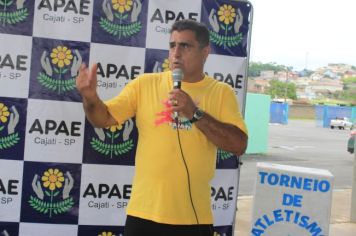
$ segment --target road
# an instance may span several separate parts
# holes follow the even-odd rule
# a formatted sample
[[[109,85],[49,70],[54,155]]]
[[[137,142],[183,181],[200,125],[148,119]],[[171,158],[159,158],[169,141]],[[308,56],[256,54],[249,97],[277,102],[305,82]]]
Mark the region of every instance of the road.
[[[256,176],[256,162],[268,162],[286,165],[298,166],[312,168],[325,169],[330,171],[334,176],[334,189],[340,189],[351,188],[352,184],[353,168],[354,155],[346,152],[347,142],[350,134],[350,130],[339,130],[317,127],[316,122],[311,120],[289,120],[288,125],[272,124],[269,125],[268,150],[266,154],[244,154],[241,159],[243,163],[240,170],[240,177],[238,195],[253,195]]]

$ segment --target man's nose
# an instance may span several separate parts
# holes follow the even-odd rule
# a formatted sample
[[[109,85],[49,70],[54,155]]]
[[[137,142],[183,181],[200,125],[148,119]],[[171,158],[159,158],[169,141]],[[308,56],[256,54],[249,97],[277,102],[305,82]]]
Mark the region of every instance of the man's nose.
[[[180,57],[181,55],[181,47],[177,45],[177,46],[173,48],[173,56],[176,57]]]

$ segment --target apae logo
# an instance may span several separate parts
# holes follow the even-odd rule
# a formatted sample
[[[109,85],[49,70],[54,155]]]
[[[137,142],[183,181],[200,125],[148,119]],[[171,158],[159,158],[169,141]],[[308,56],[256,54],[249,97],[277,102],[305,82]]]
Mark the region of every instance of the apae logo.
[[[89,8],[88,4],[91,2],[88,0],[81,0],[77,1],[71,0],[62,0],[60,1],[56,0],[52,2],[48,0],[41,0],[41,1],[38,5],[37,9],[39,10],[46,9],[50,13],[46,13],[42,15],[43,20],[48,21],[55,23],[60,22],[70,21],[77,24],[82,22],[84,21],[84,17],[82,16],[86,16],[89,15],[88,8]],[[75,14],[77,15],[67,19],[65,15],[57,14],[51,14],[50,12],[56,13],[60,13],[61,10],[64,13],[70,12]]]
[[[101,17],[99,24],[103,30],[112,35],[116,36],[120,39],[123,38],[127,38],[132,36],[141,31],[142,25],[138,20],[139,15],[142,9],[142,4],[140,0],[112,0],[110,4],[110,0],[103,0],[102,7],[105,17]]]
[[[70,211],[74,204],[74,199],[69,195],[74,185],[74,180],[72,176],[68,170],[64,176],[63,172],[56,168],[50,168],[44,172],[40,179],[36,173],[32,182],[32,188],[35,196],[31,195],[28,202],[33,209],[42,214],[47,215],[51,218],[53,214],[57,215],[66,213],[66,212]]]
[[[217,154],[217,162],[220,163],[218,162],[222,161],[232,158],[234,155],[232,153],[225,151],[221,149],[218,149]]]
[[[19,114],[15,106],[13,106],[9,109],[5,104],[0,101],[0,150],[8,149],[14,146],[18,143],[20,139],[19,137],[19,133],[15,131],[16,126],[18,125],[19,119]]]
[[[237,14],[235,8],[227,4],[222,5],[224,6],[220,6],[218,12],[214,9],[211,10],[209,16],[209,22],[213,30],[210,30],[210,36],[211,42],[219,46],[224,48],[224,49],[237,46],[241,42],[243,38],[243,33],[239,32],[240,28],[243,23],[243,16],[240,9],[237,9]]]
[[[163,62],[156,61],[154,64],[153,71],[154,73],[165,72],[170,70],[169,66],[169,62],[170,63],[168,58],[165,58],[163,61]]]
[[[74,50],[75,54],[74,57],[71,49],[62,45],[53,48],[49,56],[47,55],[47,51],[43,51],[41,58],[41,66],[43,71],[38,74],[37,78],[40,84],[50,90],[55,91],[60,94],[74,90],[76,86],[75,82],[75,78],[78,72],[80,66],[82,62],[82,57],[77,49]],[[65,78],[67,73],[70,73],[70,79]]]
[[[6,230],[6,229],[2,231],[0,235],[6,236],[10,236]]]
[[[93,128],[98,138],[92,137],[90,143],[92,148],[99,153],[111,159],[118,156],[126,153],[133,149],[134,145],[133,139],[128,139],[133,129],[134,124],[131,118],[125,122],[124,128],[122,124],[109,127],[104,129],[100,128]],[[122,135],[122,143],[118,142],[121,133]],[[123,132],[120,131],[123,129]]]
[[[13,25],[22,22],[26,20],[29,14],[27,8],[24,8],[24,4],[25,0],[17,0],[16,3],[16,9],[12,11],[11,10],[11,9],[15,8],[10,6],[15,2],[11,0],[10,1],[6,0],[1,0],[0,3],[0,23],[4,25],[8,24]]]
[[[105,231],[101,232],[98,236],[124,236],[122,234],[116,235],[114,233],[110,231]]]
[[[214,236],[226,236],[226,234],[225,233],[221,234],[220,234],[216,232],[214,232]]]

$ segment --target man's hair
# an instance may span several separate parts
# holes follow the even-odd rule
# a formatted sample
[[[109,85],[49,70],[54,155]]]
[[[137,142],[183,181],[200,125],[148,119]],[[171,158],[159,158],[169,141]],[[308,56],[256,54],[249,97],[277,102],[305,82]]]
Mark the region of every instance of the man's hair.
[[[209,32],[207,26],[202,23],[193,20],[187,19],[183,19],[185,20],[176,21],[172,26],[170,33],[171,33],[175,31],[181,32],[179,31],[189,30],[195,33],[196,39],[199,43],[200,47],[203,48],[209,45]]]

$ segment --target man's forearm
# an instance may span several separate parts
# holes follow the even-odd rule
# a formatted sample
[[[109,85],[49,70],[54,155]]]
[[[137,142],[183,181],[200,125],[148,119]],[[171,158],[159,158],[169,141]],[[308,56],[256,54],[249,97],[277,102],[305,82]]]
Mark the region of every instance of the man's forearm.
[[[95,127],[102,128],[110,126],[116,123],[108,111],[106,105],[98,98],[88,100],[88,99],[83,98],[83,105],[86,116],[90,123]]]
[[[247,145],[247,135],[241,130],[235,126],[230,124],[220,122],[208,114],[206,112],[203,117],[199,121],[195,122],[196,126],[205,134],[208,139],[218,147],[226,151],[233,153],[237,155],[241,155],[245,152]]]

